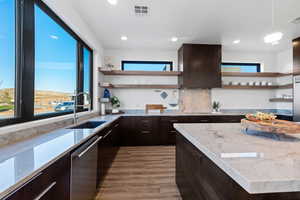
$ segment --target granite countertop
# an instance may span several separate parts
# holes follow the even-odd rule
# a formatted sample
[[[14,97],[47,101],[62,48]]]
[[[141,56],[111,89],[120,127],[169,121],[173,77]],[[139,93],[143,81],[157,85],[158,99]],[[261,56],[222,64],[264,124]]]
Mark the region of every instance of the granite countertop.
[[[95,129],[68,129],[66,128],[55,131],[27,140],[6,147],[0,148],[0,199],[24,183],[57,160],[71,151],[95,135],[99,131],[106,127],[121,116],[115,116],[107,115],[109,116],[97,117],[88,120],[99,121],[107,121],[105,123]]]
[[[279,141],[261,137],[249,135],[242,133],[242,128],[240,124],[214,124],[175,124],[174,127],[188,140],[242,187],[250,194],[288,192],[300,192],[300,141]]]
[[[222,116],[243,115],[240,113],[184,113],[178,112],[152,113],[147,114],[138,112],[139,113],[130,113],[119,115],[109,115],[88,119],[95,121],[107,121],[96,129],[69,129],[65,128],[56,130],[30,139],[0,148],[0,199],[24,183],[57,160],[71,151],[95,135],[99,131],[109,125],[114,121],[123,116]]]
[[[207,113],[192,113],[174,112],[166,112],[162,113],[156,112],[151,112],[147,113],[143,112],[138,112],[136,113],[125,113],[121,115],[124,116],[168,116],[172,117],[173,116],[234,116],[232,115],[236,116],[243,115],[245,115],[241,113],[221,112],[215,113],[211,112]]]

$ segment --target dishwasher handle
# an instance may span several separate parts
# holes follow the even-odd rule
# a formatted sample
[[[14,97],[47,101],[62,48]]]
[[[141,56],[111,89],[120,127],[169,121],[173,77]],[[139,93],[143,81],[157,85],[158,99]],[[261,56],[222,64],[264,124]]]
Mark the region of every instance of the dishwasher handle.
[[[76,156],[79,158],[80,158],[92,148],[94,147],[92,146],[95,146],[102,138],[102,136],[99,137],[91,144]]]

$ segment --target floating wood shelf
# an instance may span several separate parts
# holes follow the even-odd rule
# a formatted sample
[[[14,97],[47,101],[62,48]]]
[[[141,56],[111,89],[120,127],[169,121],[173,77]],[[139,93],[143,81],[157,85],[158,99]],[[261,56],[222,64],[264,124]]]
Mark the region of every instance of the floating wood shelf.
[[[183,72],[173,71],[123,71],[119,70],[107,71],[101,71],[99,68],[99,72],[103,73],[105,75],[123,75],[132,76],[130,75],[139,76],[178,76]]]
[[[136,89],[142,88],[145,89],[178,89],[179,87],[179,85],[160,85],[150,84],[152,85],[148,84],[113,84],[115,85],[105,86],[101,86],[100,84],[100,87],[105,88],[112,88],[127,89],[131,89],[129,88]]]
[[[247,72],[222,72],[222,76],[227,77],[280,77],[293,75],[293,73],[281,73],[265,72],[259,72],[255,73]]]
[[[293,99],[289,99],[279,98],[272,98],[268,100],[271,102],[293,102]]]
[[[222,88],[227,89],[286,89],[293,88],[293,84],[287,84],[285,85],[280,85],[264,86],[252,86],[246,85],[248,86],[236,85],[223,85]]]

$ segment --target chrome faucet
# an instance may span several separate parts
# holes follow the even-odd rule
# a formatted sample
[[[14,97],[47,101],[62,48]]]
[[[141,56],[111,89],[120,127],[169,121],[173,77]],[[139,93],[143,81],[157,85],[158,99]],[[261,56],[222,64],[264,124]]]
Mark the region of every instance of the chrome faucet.
[[[84,108],[85,104],[84,106],[84,102],[83,105],[78,105],[77,98],[81,95],[87,95],[88,100],[89,104],[86,104],[90,107],[88,107],[88,111],[91,111],[91,97],[89,93],[85,92],[76,93],[78,92],[75,90],[74,94],[73,98],[74,96],[74,104],[73,115],[74,113],[73,118],[74,124],[77,124],[78,119],[77,114],[77,108],[80,107]]]

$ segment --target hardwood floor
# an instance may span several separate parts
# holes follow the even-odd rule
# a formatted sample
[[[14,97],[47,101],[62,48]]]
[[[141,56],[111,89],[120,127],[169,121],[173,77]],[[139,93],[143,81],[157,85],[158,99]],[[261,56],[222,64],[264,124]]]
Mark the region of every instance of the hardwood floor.
[[[181,200],[175,181],[175,147],[171,146],[155,146],[151,147],[121,147],[106,177],[96,198],[96,200],[172,200]]]

